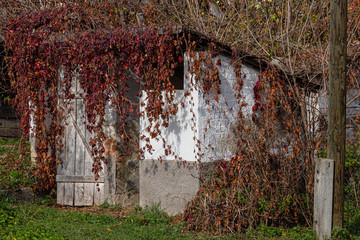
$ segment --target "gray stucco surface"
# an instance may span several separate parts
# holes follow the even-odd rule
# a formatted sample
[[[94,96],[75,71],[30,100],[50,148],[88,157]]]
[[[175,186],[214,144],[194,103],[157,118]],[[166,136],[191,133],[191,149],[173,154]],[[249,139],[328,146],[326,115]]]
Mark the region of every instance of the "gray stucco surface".
[[[234,87],[236,84],[236,76],[234,71],[234,67],[231,63],[231,58],[222,55],[220,55],[213,59],[214,65],[219,60],[221,61],[221,65],[217,66],[219,73],[221,94],[219,94],[218,101],[214,101],[214,93],[205,94],[204,92],[200,91],[199,96],[198,111],[198,124],[197,129],[199,133],[199,138],[202,143],[201,162],[210,162],[220,160],[228,160],[233,156],[237,146],[237,140],[233,134],[233,129],[237,122],[238,112],[240,107],[240,103],[236,97],[237,91]],[[249,117],[252,113],[252,108],[255,103],[254,92],[253,88],[259,79],[260,72],[257,70],[245,64],[241,67],[242,71],[243,85],[241,92],[243,98],[240,100],[246,103],[246,104],[242,109],[244,116]],[[186,70],[184,74],[189,74]]]
[[[166,212],[171,215],[174,215],[180,213],[185,209],[186,203],[190,201],[196,194],[199,188],[199,169],[196,163],[185,164],[181,161],[169,160],[163,160],[161,164],[159,160],[140,160],[140,206],[149,206],[161,203],[160,207]]]

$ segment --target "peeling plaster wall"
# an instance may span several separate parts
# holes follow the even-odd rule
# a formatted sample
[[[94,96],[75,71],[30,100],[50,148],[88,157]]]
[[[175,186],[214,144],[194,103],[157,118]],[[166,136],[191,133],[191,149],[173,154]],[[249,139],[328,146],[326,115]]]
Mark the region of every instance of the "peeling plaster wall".
[[[165,139],[167,144],[171,145],[176,155],[187,161],[194,161],[209,162],[218,160],[222,158],[231,156],[235,149],[236,145],[235,140],[232,136],[231,132],[236,123],[237,113],[239,108],[233,87],[236,82],[236,78],[234,68],[230,63],[230,58],[221,55],[214,59],[214,65],[219,57],[221,61],[221,66],[218,66],[221,83],[221,93],[219,96],[219,102],[216,102],[212,93],[206,94],[200,91],[191,91],[191,97],[186,98],[184,109],[179,105],[179,110],[174,117],[173,115],[168,128],[161,128],[162,135]],[[243,114],[250,117],[252,113],[252,108],[255,103],[253,89],[258,79],[260,72],[249,66],[243,64],[242,71],[244,76],[243,81],[244,82],[242,94],[247,105],[243,107]],[[151,153],[145,152],[144,159],[157,159],[161,156],[163,160],[175,160],[175,156],[170,155],[166,157],[164,153],[163,142],[155,139],[151,139],[150,143],[154,149]],[[187,63],[189,58],[185,54],[185,67],[184,74],[189,76],[184,82],[184,90],[176,90],[175,95],[175,102],[179,103],[183,98],[184,92],[191,86]],[[145,130],[149,124],[146,116],[140,117],[140,134],[149,137]],[[146,104],[146,94],[144,91],[140,100]],[[193,138],[200,140],[201,144],[200,149],[195,147],[197,141]],[[140,138],[140,147],[144,147],[147,143]],[[206,99],[210,99],[210,103],[206,103]],[[201,159],[198,159],[198,154],[202,155]],[[210,125],[206,124],[209,120]],[[191,102],[188,101],[192,98]]]
[[[179,158],[180,156],[184,161],[188,161],[192,162],[196,160],[196,156],[193,150],[196,142],[194,136],[198,139],[198,135],[192,130],[194,124],[198,125],[198,92],[193,91],[191,95],[194,100],[194,105],[192,106],[186,101],[184,109],[180,106],[176,115],[172,117],[168,127],[166,128],[162,127],[161,132],[167,143]],[[150,154],[147,150],[144,154],[144,159],[157,159],[161,156],[163,160],[175,160],[175,156],[171,155],[165,156],[163,144],[162,140],[158,139],[151,139],[150,143],[154,150]],[[149,123],[146,115],[140,118],[140,135],[145,135],[146,137],[150,137],[148,133],[145,131]],[[175,101],[180,104],[184,94],[184,90],[176,90],[175,95]],[[145,140],[140,139],[140,147],[143,148],[147,144]],[[142,101],[146,103],[146,93],[142,92]],[[193,119],[192,110],[195,116]],[[140,110],[144,110],[142,106]]]
[[[233,65],[230,62],[230,58],[221,55],[213,60],[214,64],[220,59],[221,61],[221,66],[218,66],[221,84],[220,86],[221,92],[218,103],[214,99],[214,94],[208,94],[200,93],[199,102],[199,124],[198,128],[200,140],[202,143],[202,162],[209,162],[231,158],[236,150],[237,141],[234,137],[231,129],[235,127],[239,106],[234,94],[237,92],[233,88],[236,83],[236,78]],[[259,71],[246,65],[242,65],[243,80],[243,84],[242,94],[247,105],[243,107],[243,115],[251,117],[252,112],[252,108],[255,103],[253,88],[258,80]],[[208,105],[206,102],[207,99],[211,99]]]
[[[165,156],[163,142],[152,138],[150,142],[154,151],[144,153],[144,158],[140,162],[140,205],[142,206],[160,203],[160,207],[170,214],[181,213],[185,208],[186,203],[194,197],[200,185],[200,169],[197,160],[208,163],[221,159],[232,157],[236,144],[232,130],[236,123],[237,113],[239,106],[234,96],[235,91],[233,87],[236,82],[234,70],[228,57],[222,56],[213,59],[214,63],[220,58],[222,66],[218,66],[221,83],[221,93],[219,97],[219,102],[216,102],[211,94],[205,96],[200,90],[192,91],[189,97],[184,100],[183,95],[191,85],[187,65],[189,58],[185,54],[184,61],[184,75],[188,77],[184,79],[184,90],[176,90],[175,99],[179,104],[182,99],[186,107],[179,106],[179,110],[176,115],[172,117],[168,128],[161,128],[162,135],[178,157],[182,158],[186,163],[179,161],[172,155]],[[244,64],[242,68],[244,85],[242,94],[247,104],[243,109],[244,116],[252,115],[252,107],[255,102],[253,89],[258,79],[259,71]],[[145,130],[149,123],[146,115],[140,118],[140,135],[150,136]],[[140,138],[140,147],[144,147],[148,143]],[[141,101],[146,104],[146,94],[143,92]],[[156,160],[160,157],[164,160],[163,164]],[[200,139],[200,148],[195,146]],[[205,102],[210,97],[210,104]]]

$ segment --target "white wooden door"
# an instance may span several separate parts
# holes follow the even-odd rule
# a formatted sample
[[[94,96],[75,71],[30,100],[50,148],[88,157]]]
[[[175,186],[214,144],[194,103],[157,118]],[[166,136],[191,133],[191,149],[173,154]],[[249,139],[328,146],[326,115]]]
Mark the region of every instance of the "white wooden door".
[[[77,80],[74,89],[75,93],[75,98],[68,102],[65,112],[66,117],[65,132],[63,142],[64,146],[60,153],[60,163],[57,168],[57,174],[56,178],[57,186],[57,203],[61,205],[80,206],[85,206],[98,205],[104,203],[104,174],[100,173],[100,178],[96,182],[92,170],[93,164],[93,160],[91,156],[89,142],[91,137],[89,133],[86,129],[85,110],[84,100],[79,96],[80,88],[78,81]],[[63,107],[66,101],[62,101]]]

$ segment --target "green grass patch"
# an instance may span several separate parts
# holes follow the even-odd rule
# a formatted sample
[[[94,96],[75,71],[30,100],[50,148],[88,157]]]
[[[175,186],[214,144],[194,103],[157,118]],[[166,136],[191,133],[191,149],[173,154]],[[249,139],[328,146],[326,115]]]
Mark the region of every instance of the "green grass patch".
[[[41,205],[12,203],[3,199],[0,203],[0,239],[285,239],[316,239],[314,232],[309,229],[302,228],[285,229],[262,226],[255,230],[250,230],[243,234],[230,235],[224,236],[211,236],[201,233],[189,233],[184,230],[185,225],[180,221],[175,221],[176,218],[170,217],[156,206],[148,208],[137,208],[133,211],[127,212],[125,218],[122,210],[117,210],[111,214],[104,214],[100,212],[110,209],[99,206],[95,211],[89,212],[92,208],[84,208],[79,209],[67,208],[68,209],[50,207]]]
[[[170,217],[156,207],[143,209],[139,208],[135,211],[130,213],[127,217],[116,216],[107,214],[74,211],[70,209],[66,210],[31,204],[16,204],[2,201],[0,207],[0,239],[193,239],[197,237],[182,232],[182,228],[181,224],[173,223],[173,218]]]
[[[42,205],[32,204],[23,204],[10,202],[3,198],[0,202],[0,239],[109,239],[253,239],[308,240],[316,240],[316,233],[310,228],[301,227],[285,228],[280,228],[261,225],[256,229],[248,229],[245,233],[239,234],[231,234],[224,236],[210,236],[203,233],[193,232],[188,232],[184,229],[185,224],[174,217],[170,217],[156,206],[144,208],[137,207],[135,210],[129,211],[118,208],[114,209],[110,207],[102,206],[95,208],[59,208]],[[334,230],[332,240],[350,239],[360,239],[360,216],[346,223],[346,228],[339,230]]]
[[[264,225],[260,225],[256,230],[248,231],[247,231],[246,235],[246,239],[281,239],[286,240],[284,239],[295,240],[305,239],[310,240],[315,240],[317,239],[315,231],[309,228],[302,227],[296,227],[284,229],[284,228],[273,227]]]

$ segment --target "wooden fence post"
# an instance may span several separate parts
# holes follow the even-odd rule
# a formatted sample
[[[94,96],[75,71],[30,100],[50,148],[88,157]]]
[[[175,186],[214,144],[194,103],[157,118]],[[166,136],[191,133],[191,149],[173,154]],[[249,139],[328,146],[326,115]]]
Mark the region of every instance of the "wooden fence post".
[[[334,167],[334,160],[330,159],[325,159],[319,158],[315,160],[314,199],[314,229],[316,232],[319,240],[328,239],[331,237],[332,227],[333,203],[333,189]]]
[[[334,183],[333,223],[333,227],[343,228],[344,208],[344,171],[345,153],[346,103],[346,81],[347,35],[347,0],[330,0],[330,44],[329,79],[329,105],[328,124],[327,157],[334,160],[335,164]]]

